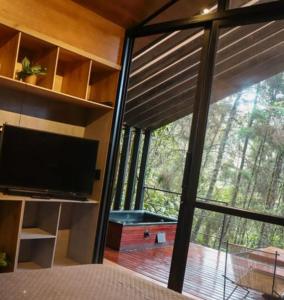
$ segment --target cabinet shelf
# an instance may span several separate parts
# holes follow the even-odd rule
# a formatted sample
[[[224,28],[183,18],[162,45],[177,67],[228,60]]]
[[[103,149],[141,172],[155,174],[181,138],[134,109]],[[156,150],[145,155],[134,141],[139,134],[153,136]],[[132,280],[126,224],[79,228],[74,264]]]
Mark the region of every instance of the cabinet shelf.
[[[21,232],[21,236],[19,237],[23,240],[24,239],[42,239],[51,238],[55,238],[56,236],[49,233],[39,228],[23,228]]]
[[[6,77],[0,75],[0,86],[5,87],[24,92],[43,97],[52,99],[56,101],[64,102],[76,105],[87,108],[96,109],[98,110],[109,111],[113,110],[113,107],[99,103],[93,101],[85,100],[84,99],[48,89],[40,86],[33,85],[17,80]],[[39,100],[40,102],[40,97]]]
[[[18,271],[33,270],[37,270],[43,268],[40,265],[34,262],[21,262],[19,263],[18,264],[17,269]]]

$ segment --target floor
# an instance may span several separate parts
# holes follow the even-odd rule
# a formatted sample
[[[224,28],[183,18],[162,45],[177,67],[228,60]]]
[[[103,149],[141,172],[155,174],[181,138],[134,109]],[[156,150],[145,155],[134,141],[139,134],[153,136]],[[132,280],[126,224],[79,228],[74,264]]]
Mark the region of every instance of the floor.
[[[223,299],[223,289],[224,281],[223,277],[225,256],[222,252],[196,244],[191,244],[189,253],[184,285],[184,292],[208,300],[218,300]],[[126,268],[160,282],[166,284],[168,279],[172,252],[172,247],[151,249],[136,251],[120,252],[107,248],[105,252],[105,258]],[[235,300],[243,298],[245,293],[241,290],[238,290],[230,299]],[[259,295],[251,294],[245,299],[264,299]],[[233,288],[228,284],[228,291]]]

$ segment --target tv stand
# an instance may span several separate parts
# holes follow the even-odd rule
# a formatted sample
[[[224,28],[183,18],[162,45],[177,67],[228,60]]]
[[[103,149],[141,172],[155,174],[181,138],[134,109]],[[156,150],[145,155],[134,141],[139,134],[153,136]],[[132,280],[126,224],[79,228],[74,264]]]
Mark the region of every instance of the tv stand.
[[[31,190],[25,189],[11,188],[7,188],[9,189],[4,189],[3,193],[9,195],[23,196],[27,196],[32,198],[43,199],[55,199],[84,201],[88,200],[86,195],[81,195],[74,193],[59,193],[53,192],[55,193],[45,190]]]
[[[96,226],[99,204],[95,201],[83,201],[50,198],[49,199],[10,195],[5,195],[0,193],[0,249],[3,249],[7,254],[11,263],[6,271],[14,271],[20,269],[49,268],[53,266],[64,266],[80,264],[88,264],[92,263],[93,251],[96,230]]]
[[[32,198],[46,199],[50,199],[50,196],[46,195],[31,195]]]

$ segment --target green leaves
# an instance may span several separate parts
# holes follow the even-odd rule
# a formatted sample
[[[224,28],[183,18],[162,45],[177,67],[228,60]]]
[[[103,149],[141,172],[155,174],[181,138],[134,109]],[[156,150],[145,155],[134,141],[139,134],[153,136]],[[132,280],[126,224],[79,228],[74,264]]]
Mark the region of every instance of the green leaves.
[[[47,68],[44,68],[40,65],[36,65],[32,66],[30,61],[27,57],[23,57],[25,58],[22,61],[22,71],[21,71],[17,73],[18,79],[23,79],[31,75],[42,75],[40,76],[46,75],[47,71]]]
[[[0,268],[3,268],[8,266],[8,261],[7,254],[4,252],[0,252]]]
[[[28,58],[27,57],[23,57],[25,58],[22,60],[22,65],[23,71],[28,72],[30,69],[30,62]]]

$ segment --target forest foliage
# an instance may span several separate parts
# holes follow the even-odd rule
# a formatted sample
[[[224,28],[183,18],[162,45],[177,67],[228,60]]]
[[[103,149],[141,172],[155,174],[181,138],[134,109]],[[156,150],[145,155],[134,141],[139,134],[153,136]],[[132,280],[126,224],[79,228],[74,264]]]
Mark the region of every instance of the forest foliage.
[[[211,104],[209,115],[198,190],[198,197],[205,201],[218,201],[222,204],[264,213],[284,216],[284,75],[282,73],[249,87],[235,94]],[[180,193],[181,189],[184,165],[190,131],[191,121],[192,116],[190,115],[153,132],[146,177],[146,186]],[[259,247],[273,245],[284,248],[284,231],[282,226],[271,225],[235,217],[225,216],[218,213],[196,210],[195,215],[192,236],[192,240],[214,248],[218,247],[222,229],[224,234],[224,240],[253,247]],[[177,217],[180,199],[179,195],[153,190],[145,188],[145,194],[144,209],[162,214]]]

